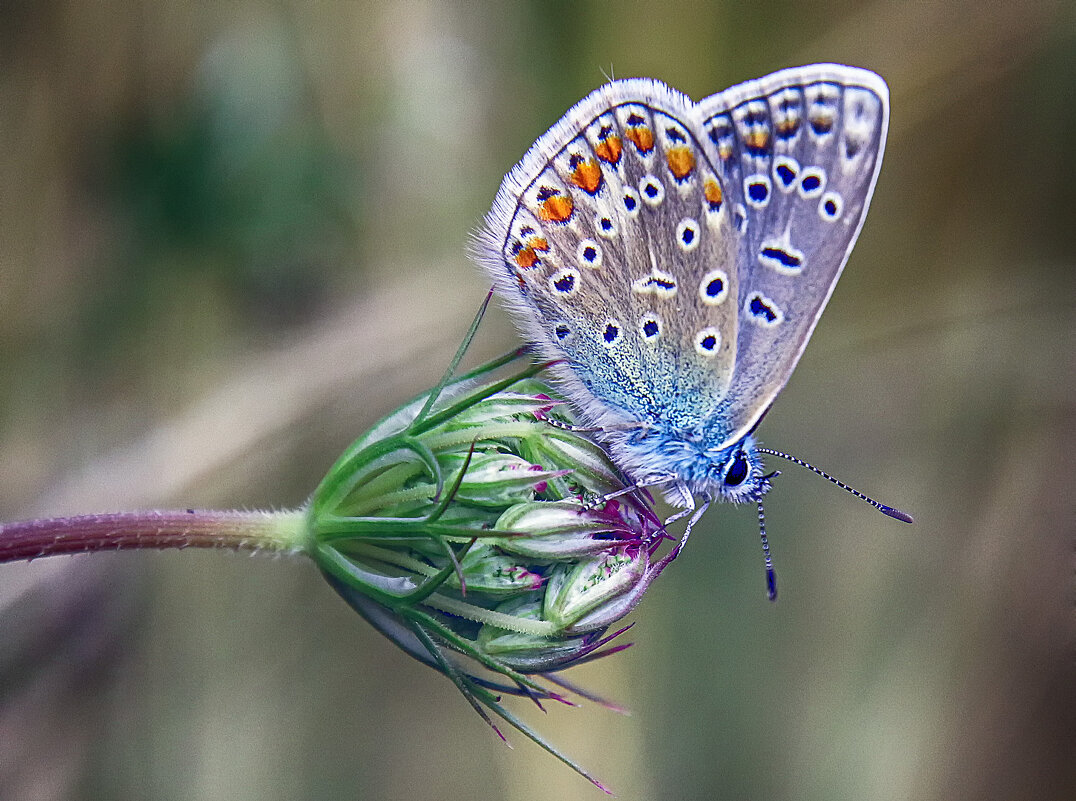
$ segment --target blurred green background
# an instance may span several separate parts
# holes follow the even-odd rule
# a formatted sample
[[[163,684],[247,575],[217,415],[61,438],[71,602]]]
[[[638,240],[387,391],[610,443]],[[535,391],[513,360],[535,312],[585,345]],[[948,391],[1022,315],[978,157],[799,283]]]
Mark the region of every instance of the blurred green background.
[[[435,380],[487,287],[463,251],[505,172],[537,136],[607,75],[657,77],[697,98],[785,66],[827,60],[875,68],[892,86],[892,125],[885,164],[862,238],[799,368],[760,432],[763,438],[916,515],[915,527],[896,524],[806,472],[788,468],[766,506],[783,597],[767,604],[753,509],[716,508],[635,615],[634,648],[572,677],[632,708],[631,718],[590,706],[527,717],[626,799],[1070,799],[1076,796],[1073,581],[1076,321],[1076,14],[1067,2],[480,2],[13,2],[0,4],[0,519],[150,506],[286,506],[301,503],[340,450],[377,418]],[[446,681],[383,642],[301,562],[191,552],[100,555],[0,566],[0,799],[555,799],[601,795],[518,735],[506,750]],[[487,319],[477,355],[503,352],[516,338],[500,311]]]

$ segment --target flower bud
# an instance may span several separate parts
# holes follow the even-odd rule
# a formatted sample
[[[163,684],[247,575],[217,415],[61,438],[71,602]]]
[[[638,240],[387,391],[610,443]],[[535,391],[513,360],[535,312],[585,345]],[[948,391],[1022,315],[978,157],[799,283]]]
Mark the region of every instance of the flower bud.
[[[460,503],[498,509],[510,505],[529,501],[537,494],[545,491],[547,480],[571,472],[567,470],[547,471],[512,453],[492,452],[481,454],[470,454],[460,453],[448,454],[439,460],[448,483],[459,477],[454,500]]]
[[[548,579],[543,610],[544,618],[554,623],[560,631],[566,630],[586,614],[594,611],[627,592],[644,577],[648,564],[647,551],[638,547],[619,547],[607,549],[589,558],[555,566]]]
[[[505,551],[539,559],[576,557],[600,552],[622,541],[637,542],[651,533],[639,528],[632,529],[618,514],[584,507],[577,501],[539,501],[517,504],[505,511],[497,521],[497,530],[519,532],[522,536],[505,537],[495,541]]]
[[[346,451],[319,486],[308,507],[311,555],[340,595],[400,647],[448,676],[487,720],[484,706],[582,772],[501,706],[498,694],[516,694],[538,699],[560,699],[558,693],[538,682],[537,677],[624,646],[603,647],[624,629],[606,635],[608,628],[635,607],[646,588],[672,558],[650,560],[667,535],[641,492],[630,491],[602,449],[576,431],[549,422],[572,423],[562,401],[529,370],[520,376],[483,385],[473,380],[448,383],[408,404],[386,418]],[[620,492],[618,497],[589,507],[581,500]]]
[[[517,595],[523,592],[538,590],[542,587],[543,579],[540,573],[530,570],[524,563],[508,554],[502,552],[490,544],[484,542],[473,545],[460,562],[460,573],[451,575],[448,582],[453,587],[460,587],[460,577],[462,577],[463,585],[469,593],[483,593],[493,596]]]

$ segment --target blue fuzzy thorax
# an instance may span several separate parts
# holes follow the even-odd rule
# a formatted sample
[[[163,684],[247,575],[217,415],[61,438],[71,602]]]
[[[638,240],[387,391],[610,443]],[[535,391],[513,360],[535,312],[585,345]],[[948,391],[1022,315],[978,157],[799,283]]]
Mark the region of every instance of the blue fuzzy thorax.
[[[769,478],[764,473],[764,467],[753,436],[747,435],[733,445],[724,448],[708,446],[711,440],[703,431],[661,430],[657,426],[623,431],[606,431],[606,440],[616,463],[624,468],[635,482],[642,486],[661,486],[669,503],[682,507],[694,506],[693,496],[701,496],[707,500],[720,500],[736,503],[759,501],[770,488]]]

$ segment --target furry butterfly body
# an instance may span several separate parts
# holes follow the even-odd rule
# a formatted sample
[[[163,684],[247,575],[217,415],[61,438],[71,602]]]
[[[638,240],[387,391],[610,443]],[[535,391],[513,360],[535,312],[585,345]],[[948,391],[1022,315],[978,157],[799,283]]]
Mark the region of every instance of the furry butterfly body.
[[[589,94],[537,141],[504,181],[474,248],[521,331],[538,354],[552,362],[550,370],[586,424],[596,429],[616,462],[639,486],[659,486],[671,503],[689,509],[709,500],[760,501],[770,486],[753,433],[795,367],[832,292],[862,226],[881,164],[888,122],[888,90],[880,77],[868,71],[830,63],[785,70],[696,102],[654,79],[615,81]]]

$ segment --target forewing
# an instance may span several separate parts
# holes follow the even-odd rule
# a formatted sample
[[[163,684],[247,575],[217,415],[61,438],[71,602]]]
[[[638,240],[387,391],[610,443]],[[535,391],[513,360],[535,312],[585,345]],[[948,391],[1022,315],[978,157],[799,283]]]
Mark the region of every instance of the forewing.
[[[720,442],[731,444],[753,429],[788,380],[830,296],[863,223],[881,163],[888,122],[888,89],[880,77],[866,70],[823,64],[787,70],[731,88],[699,103],[704,143],[723,181],[741,235],[736,261],[739,266],[738,300],[740,321],[735,370],[725,398],[714,408],[711,428]]]
[[[733,261],[739,249],[724,185],[699,138],[697,107],[687,98],[655,80],[637,79],[609,83],[583,100],[537,142],[504,181],[475,249],[526,338],[547,358],[561,361],[551,369],[589,421],[605,425],[635,421],[682,429],[698,426],[725,396],[735,367],[738,286]]]

